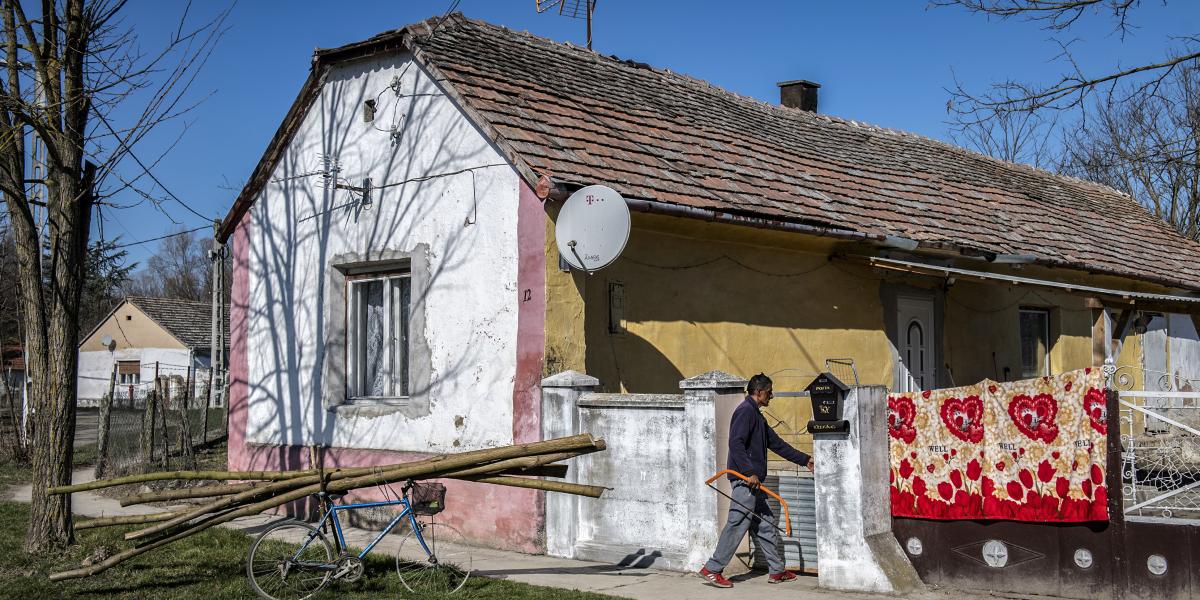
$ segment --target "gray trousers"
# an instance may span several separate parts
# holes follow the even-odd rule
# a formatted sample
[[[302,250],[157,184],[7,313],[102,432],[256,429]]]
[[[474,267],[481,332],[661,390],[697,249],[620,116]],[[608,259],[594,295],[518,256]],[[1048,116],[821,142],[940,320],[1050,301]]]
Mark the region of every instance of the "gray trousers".
[[[732,497],[735,501],[730,503],[728,519],[720,536],[715,552],[704,566],[709,572],[722,572],[731,560],[747,531],[751,531],[755,538],[755,545],[762,550],[771,574],[784,572],[784,566],[780,551],[781,542],[778,531],[773,524],[774,516],[766,501],[766,494],[760,491],[752,491],[745,482],[738,480],[732,483]],[[753,513],[749,513],[745,507],[753,507]]]

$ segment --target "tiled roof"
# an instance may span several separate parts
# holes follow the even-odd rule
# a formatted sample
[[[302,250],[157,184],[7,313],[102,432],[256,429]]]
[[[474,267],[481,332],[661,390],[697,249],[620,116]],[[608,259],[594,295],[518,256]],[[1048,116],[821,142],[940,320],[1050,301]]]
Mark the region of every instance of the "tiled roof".
[[[964,247],[1000,254],[1031,254],[1047,262],[1200,288],[1200,245],[1186,240],[1129,198],[1107,187],[997,160],[920,136],[760,102],[686,76],[457,16],[446,21],[430,39],[428,22],[408,28],[421,55],[535,172],[551,172],[559,180],[578,184],[605,183],[628,197],[827,225],[863,232],[907,237],[932,246]]]
[[[210,348],[212,335],[211,303],[168,298],[146,297],[130,297],[125,299],[140,309],[182,343],[189,348]],[[226,318],[230,315],[226,304],[225,311]],[[228,325],[224,330],[228,333]]]
[[[359,43],[317,53],[312,74],[222,228],[221,237],[226,239],[254,198],[320,86],[321,70],[340,60],[407,47],[496,142],[532,187],[536,173],[552,173],[556,181],[579,185],[603,182],[629,198],[881,236],[892,235],[918,240],[922,246],[975,253],[1033,255],[1039,262],[1200,290],[1200,244],[1184,239],[1129,197],[1104,186],[986,157],[925,137],[775,105],[740,96],[694,78],[466,18],[455,13],[430,34],[437,18],[379,35]]]

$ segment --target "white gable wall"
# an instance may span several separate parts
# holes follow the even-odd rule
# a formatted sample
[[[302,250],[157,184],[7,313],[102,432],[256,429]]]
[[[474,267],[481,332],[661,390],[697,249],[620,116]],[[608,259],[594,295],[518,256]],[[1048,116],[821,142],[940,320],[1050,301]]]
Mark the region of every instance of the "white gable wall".
[[[249,283],[247,319],[248,443],[295,445],[324,444],[340,447],[435,452],[480,448],[511,443],[513,382],[516,370],[518,177],[505,160],[408,54],[342,64],[333,70],[249,214]],[[419,289],[414,278],[413,303],[423,302],[427,362],[430,410],[423,416],[407,415],[392,408],[343,406],[330,410],[322,397],[324,352],[344,352],[343,344],[325,344],[330,261],[337,256],[382,253],[422,253],[428,260],[428,286]],[[371,206],[364,208],[350,191],[323,187],[322,177],[306,175],[322,169],[322,157],[335,158],[340,166],[339,181],[359,187],[367,176],[373,179]],[[374,122],[363,121],[363,102],[375,98],[378,107]],[[430,180],[397,185],[402,181],[432,175]],[[435,177],[473,167],[484,167],[452,176]],[[399,78],[400,98],[392,85]]]

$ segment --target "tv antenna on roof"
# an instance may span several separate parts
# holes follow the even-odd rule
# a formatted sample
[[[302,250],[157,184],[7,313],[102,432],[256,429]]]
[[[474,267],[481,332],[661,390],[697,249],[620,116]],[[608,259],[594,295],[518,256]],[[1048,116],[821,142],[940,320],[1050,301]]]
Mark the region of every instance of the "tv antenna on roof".
[[[560,212],[555,225],[555,237],[560,256],[572,267],[590,273],[608,266],[618,258],[627,243],[630,231],[630,215],[628,207],[622,196],[611,188],[601,185],[591,185],[578,190],[567,199]]]
[[[558,15],[577,19],[585,18],[587,25],[587,49],[592,50],[592,17],[596,4],[596,0],[535,0],[537,13],[545,13],[555,9]]]

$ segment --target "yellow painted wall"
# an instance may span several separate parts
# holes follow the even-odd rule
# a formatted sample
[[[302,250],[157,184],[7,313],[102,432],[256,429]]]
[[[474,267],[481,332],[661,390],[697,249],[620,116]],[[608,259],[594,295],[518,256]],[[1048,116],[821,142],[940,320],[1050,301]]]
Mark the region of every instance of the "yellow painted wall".
[[[133,304],[129,302],[125,302],[89,335],[80,346],[80,351],[98,351],[109,350],[100,343],[105,335],[110,335],[116,344],[115,351],[131,348],[170,348],[187,349],[184,345]]]
[[[1040,308],[1050,310],[1050,366],[1052,374],[1092,366],[1092,311],[1081,297],[1025,287],[966,282],[957,282],[946,293],[942,363],[949,366],[955,385],[969,385],[986,378],[1004,380],[1007,366],[1009,380],[1021,379],[1021,361],[1019,339],[1019,312],[1021,308]]]
[[[762,371],[773,377],[776,391],[799,391],[824,368],[826,358],[853,358],[862,384],[892,385],[894,348],[885,329],[894,319],[886,313],[880,289],[918,290],[939,298],[941,386],[972,384],[986,378],[1003,379],[1006,365],[1011,379],[1020,378],[1019,309],[1026,306],[1051,310],[1051,369],[1054,374],[1093,365],[1093,312],[1081,297],[1058,292],[961,281],[946,289],[944,280],[875,269],[830,255],[866,253],[868,249],[831,239],[635,213],[633,231],[624,253],[614,264],[594,274],[560,271],[553,231],[554,206],[549,206],[547,253],[546,375],[573,368],[600,379],[600,392],[679,393],[678,381],[716,368],[745,378]],[[811,438],[800,434],[812,413],[807,399],[777,398],[768,409],[778,432],[800,449],[811,449]],[[624,297],[623,333],[609,333],[609,284],[621,283]],[[1141,364],[1138,338],[1130,335],[1120,359],[1122,363]],[[1078,277],[1074,274],[1044,274],[1027,268],[1025,276]]]

